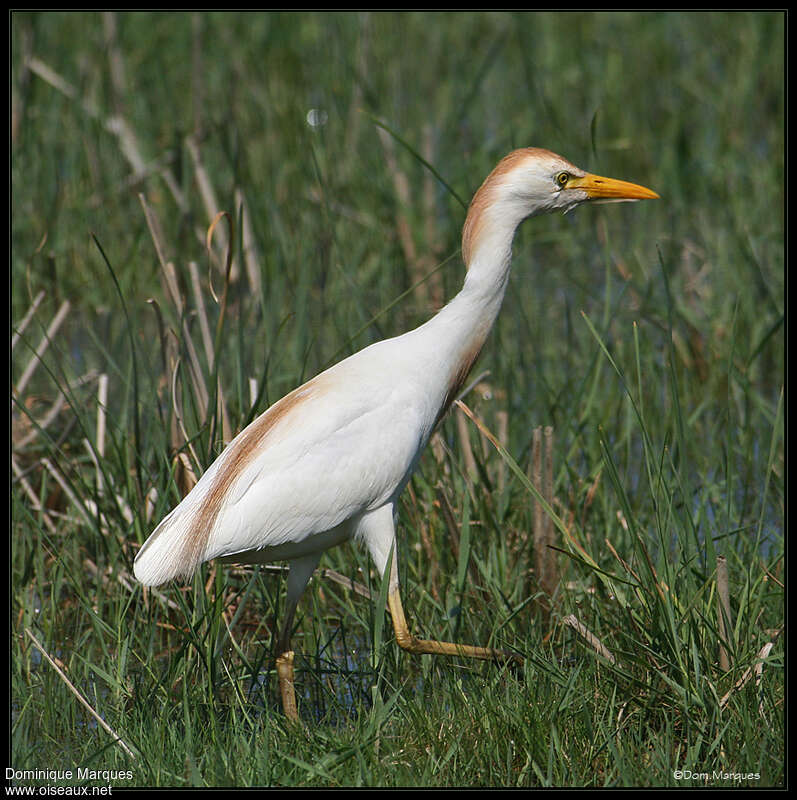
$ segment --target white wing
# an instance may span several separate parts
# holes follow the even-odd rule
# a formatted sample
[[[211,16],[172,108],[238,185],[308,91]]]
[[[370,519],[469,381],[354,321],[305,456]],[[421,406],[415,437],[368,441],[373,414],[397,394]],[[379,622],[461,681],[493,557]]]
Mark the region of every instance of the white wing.
[[[339,363],[286,396],[249,425],[226,448],[182,502],[162,521],[138,553],[133,569],[140,582],[154,586],[181,575],[190,575],[201,561],[296,543],[314,549],[308,537],[331,530],[345,521],[385,504],[403,488],[431,431],[437,411],[434,400],[413,381],[401,343],[396,339],[378,343]]]

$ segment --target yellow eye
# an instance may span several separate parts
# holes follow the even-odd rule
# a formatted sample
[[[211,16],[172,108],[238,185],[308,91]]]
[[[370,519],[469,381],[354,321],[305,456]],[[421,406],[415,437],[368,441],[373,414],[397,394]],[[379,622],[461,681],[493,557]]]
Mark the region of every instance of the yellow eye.
[[[571,176],[568,172],[559,172],[555,177],[555,181],[557,185],[561,188],[565,188],[570,180]]]

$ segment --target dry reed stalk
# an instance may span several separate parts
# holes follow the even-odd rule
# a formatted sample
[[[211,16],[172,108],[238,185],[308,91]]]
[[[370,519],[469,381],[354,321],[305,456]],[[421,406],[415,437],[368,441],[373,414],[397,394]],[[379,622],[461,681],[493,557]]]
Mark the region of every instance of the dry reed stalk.
[[[64,321],[70,309],[70,303],[65,299],[56,313],[41,340],[33,355],[22,374],[14,390],[14,394],[18,397],[22,396],[37,367],[41,363],[43,356],[61,325]]]
[[[200,325],[201,336],[209,369],[211,373],[215,371],[215,358],[214,345],[211,337],[210,326],[204,301],[196,262],[190,261],[189,269],[196,307]],[[219,375],[217,375],[217,409],[222,420],[222,437],[225,444],[231,440],[231,427],[225,398]]]
[[[102,18],[106,50],[108,55],[114,107],[119,115],[123,112],[127,93],[127,83],[124,59],[119,44],[117,32],[117,15],[113,12],[102,12]]]
[[[202,160],[199,147],[192,135],[185,138],[185,143],[191,157],[196,181],[209,223],[214,226],[220,207],[212,182]],[[231,242],[223,229],[218,232],[218,251],[213,250],[209,245],[210,239],[206,237],[209,254],[217,267],[222,269],[224,262],[224,254],[231,246]],[[233,256],[228,265],[227,272],[231,282],[236,283],[239,276],[239,268],[236,260]]]
[[[242,239],[243,257],[250,289],[250,292],[259,299],[261,292],[261,276],[260,259],[246,199],[240,188],[236,188],[235,197],[236,211],[240,211],[240,216],[242,220]]]
[[[215,358],[213,342],[207,312],[205,307],[198,265],[194,260],[188,262],[188,267],[193,295],[199,321],[202,342],[205,352],[207,362],[211,371],[213,371],[215,363]]]
[[[398,164],[393,137],[384,129],[377,126],[377,133],[383,148],[387,168],[392,177],[394,192],[397,198],[395,218],[395,224],[398,237],[406,262],[418,307],[423,310],[435,310],[435,302],[431,296],[428,282],[425,278],[432,265],[429,258],[419,258],[412,232],[412,227],[407,210],[413,207],[408,178]]]
[[[758,653],[755,661],[752,666],[747,668],[731,689],[721,698],[719,704],[721,709],[725,707],[733,693],[741,689],[755,674],[755,682],[757,689],[760,685],[763,671],[763,664],[765,660],[769,655],[776,641],[783,629],[781,628],[776,631],[773,639],[765,644]],[[763,715],[763,709],[761,703],[759,706],[759,712]]]
[[[197,400],[198,410],[200,419],[206,419],[208,412],[210,401],[210,391],[207,385],[205,374],[202,368],[196,349],[195,345],[185,320],[183,320],[183,335],[182,340],[185,346],[188,357],[188,369],[192,384],[194,388],[194,395]]]
[[[145,217],[161,268],[162,276],[167,295],[175,309],[178,317],[182,318],[184,311],[184,305],[175,268],[167,256],[167,250],[160,223],[156,214],[150,206],[143,193],[139,193],[138,197],[143,209]]]
[[[39,642],[29,628],[25,627],[25,632],[36,648],[54,669],[70,690],[80,702],[96,720],[101,727],[109,733],[117,744],[132,758],[136,758],[135,754],[121,738],[91,706],[78,689],[72,683],[66,675],[64,671],[49,654]]]
[[[206,248],[210,255],[215,232],[221,219],[225,219],[228,225],[228,232],[224,276],[223,293],[221,299],[217,301],[219,305],[219,315],[216,326],[215,342],[218,346],[223,328],[227,307],[229,287],[231,283],[232,270],[235,262],[232,243],[235,238],[234,218],[227,212],[222,211],[217,213],[207,230],[206,237]],[[222,434],[222,439],[225,445],[233,438],[232,427],[229,418],[228,410],[221,383],[220,374],[216,369],[217,393],[217,409],[218,415],[221,420]],[[211,292],[216,300],[211,281],[210,286]]]
[[[151,486],[145,497],[144,517],[146,522],[148,523],[152,520],[159,495],[156,486]]]
[[[175,464],[176,482],[184,498],[198,482],[198,478],[188,456],[185,452],[179,452],[175,459]]]
[[[99,519],[103,532],[109,533],[113,525],[109,523],[105,516],[99,509],[96,503],[92,499],[87,497],[84,501],[87,509]],[[134,518],[133,512],[125,499],[119,495],[114,494],[115,501],[125,520],[128,524],[132,525]],[[96,450],[94,449],[88,439],[83,438],[83,444],[90,459],[94,465],[98,476],[101,476],[100,464],[98,459]],[[102,486],[99,492],[102,495]]]
[[[14,436],[13,447],[14,451],[20,451],[29,443],[36,438],[56,420],[65,405],[71,405],[70,398],[58,385],[59,393],[45,415],[36,421],[35,426],[25,435],[18,434],[17,430],[13,431]],[[70,384],[69,391],[78,388],[96,379],[98,374],[93,370],[91,370]]]
[[[572,614],[564,618],[563,622],[573,629],[598,653],[609,661],[613,665],[617,664],[616,659],[595,634],[594,634]]]
[[[77,102],[82,111],[92,118],[101,122],[107,131],[117,138],[122,153],[132,168],[135,177],[144,177],[150,171],[141,153],[134,131],[120,113],[105,119],[92,104],[80,100],[77,89],[41,60],[35,57],[30,57],[25,64],[29,70],[68,98]],[[188,213],[189,206],[171,170],[164,166],[157,166],[157,170],[167,185],[181,212]]]
[[[11,351],[13,352],[15,346],[27,327],[45,296],[44,290],[41,290],[34,299],[30,307],[21,321],[15,328],[11,341]]]
[[[609,550],[616,559],[623,567],[637,582],[641,586],[641,582],[640,578],[637,574],[623,558],[619,556],[619,555],[608,538],[603,539]]]
[[[473,454],[469,434],[469,430],[466,419],[464,414],[460,411],[456,416],[456,422],[457,430],[466,470],[467,475],[473,480],[477,479],[478,475],[478,471],[475,458]]]
[[[169,393],[173,412],[170,416],[169,442],[172,452],[178,452],[188,440],[182,437],[181,420],[182,416],[180,400],[174,394],[174,390],[179,362],[179,348],[177,338],[173,331],[165,327],[159,307],[155,301],[151,299],[147,301],[155,308],[158,319],[163,367],[163,374],[159,384],[158,391],[159,395],[164,391]]]
[[[19,434],[19,438],[17,438],[18,430],[14,431],[13,449],[16,451],[21,451],[32,441],[40,435],[42,431],[46,430],[58,416],[60,412],[66,403],[66,399],[63,393],[59,393],[45,416],[36,421],[36,425],[29,430],[27,434],[23,435]]]
[[[97,409],[97,421],[95,445],[97,454],[100,458],[104,457],[105,448],[107,396],[108,390],[108,376],[105,372],[99,375],[98,386]],[[101,493],[104,482],[102,472],[97,463],[97,486]]]
[[[191,454],[194,464],[198,465],[202,463],[199,459],[189,436],[185,428],[177,395],[176,384],[179,361],[177,361],[172,372],[172,382],[171,391],[173,415],[172,446],[178,452],[174,459],[175,471],[175,481],[181,493],[181,497],[185,496],[196,483],[197,479],[187,455],[182,449],[182,445],[177,438],[177,430],[181,432],[183,442]]]
[[[40,459],[41,465],[53,476],[70,501],[78,511],[86,524],[91,527],[93,523],[86,511],[84,504],[80,502],[78,498],[69,485],[57,469],[47,457]]]
[[[33,490],[26,478],[25,474],[18,464],[15,458],[12,455],[11,460],[12,468],[16,477],[26,494],[30,499],[33,510],[41,513],[41,518],[51,533],[55,533],[57,529],[55,525],[50,518],[48,511],[41,504],[38,496]]]
[[[173,263],[166,258],[166,249],[157,215],[149,205],[143,194],[139,194],[139,199],[144,210],[145,216],[161,267],[162,273],[167,295],[170,299],[180,320],[181,328],[183,334],[182,339],[188,354],[188,369],[197,402],[200,418],[206,419],[210,399],[210,395],[192,337],[185,318],[185,305],[180,292],[176,270]]]

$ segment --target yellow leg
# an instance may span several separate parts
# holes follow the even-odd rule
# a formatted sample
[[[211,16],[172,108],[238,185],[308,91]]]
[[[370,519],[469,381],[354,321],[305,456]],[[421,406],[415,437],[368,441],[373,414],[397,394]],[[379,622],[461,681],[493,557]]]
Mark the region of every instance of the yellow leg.
[[[294,683],[294,652],[290,645],[291,632],[298,601],[318,563],[320,553],[311,555],[290,561],[285,616],[276,649],[277,654],[276,663],[280,691],[284,712],[287,718],[295,722],[299,722]]]
[[[489,648],[430,640],[419,639],[412,635],[407,625],[400,597],[397,561],[395,554],[394,504],[390,503],[375,510],[361,520],[359,526],[359,533],[367,543],[373,560],[379,572],[384,576],[389,568],[388,604],[397,641],[401,648],[415,654],[427,654],[449,655],[488,660],[509,661],[522,664],[523,659],[516,655]]]
[[[294,651],[287,651],[278,656],[276,660],[280,691],[283,705],[284,712],[287,718],[297,722],[299,720],[296,702],[294,683],[294,671],[293,667],[294,655]]]
[[[427,654],[450,655],[488,660],[513,661],[517,663],[522,663],[522,657],[499,650],[477,646],[431,640],[419,639],[412,635],[407,625],[398,589],[394,589],[389,593],[388,604],[397,641],[400,647],[414,654]]]

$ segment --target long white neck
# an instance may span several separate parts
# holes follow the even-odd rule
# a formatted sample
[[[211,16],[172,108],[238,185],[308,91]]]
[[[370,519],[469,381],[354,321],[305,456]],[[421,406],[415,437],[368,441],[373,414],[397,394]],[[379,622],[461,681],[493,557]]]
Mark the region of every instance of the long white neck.
[[[502,202],[499,186],[490,177],[476,194],[470,206],[463,232],[462,254],[468,271],[462,289],[437,315],[416,331],[434,348],[437,379],[445,384],[439,418],[457,396],[481,350],[499,313],[509,279],[512,243],[517,228],[527,214],[513,202]]]

